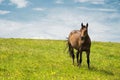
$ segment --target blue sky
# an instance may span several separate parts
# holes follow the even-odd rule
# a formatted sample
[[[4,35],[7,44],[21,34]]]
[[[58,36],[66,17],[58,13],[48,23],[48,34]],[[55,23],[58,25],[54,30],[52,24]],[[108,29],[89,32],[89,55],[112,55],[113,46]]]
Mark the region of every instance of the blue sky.
[[[72,30],[80,29],[81,25],[79,25],[83,22],[84,24],[88,23],[89,25],[89,34],[92,40],[95,41],[105,41],[120,42],[120,0],[0,0],[0,37],[3,38],[24,38],[43,39],[65,39]]]

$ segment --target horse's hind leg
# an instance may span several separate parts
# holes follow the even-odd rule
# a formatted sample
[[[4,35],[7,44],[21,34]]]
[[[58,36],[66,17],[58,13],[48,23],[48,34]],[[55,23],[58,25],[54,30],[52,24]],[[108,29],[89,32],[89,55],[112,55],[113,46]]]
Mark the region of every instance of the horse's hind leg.
[[[75,60],[74,50],[72,48],[71,53],[71,54],[73,61],[73,66],[74,64],[74,58]]]
[[[72,58],[73,62],[73,66],[74,64],[74,58],[75,60],[74,50],[69,42],[68,43],[69,49],[69,53]]]
[[[80,61],[79,66],[81,66],[82,60],[82,51],[80,51]]]
[[[87,52],[86,50],[87,57],[87,61],[88,67],[90,70],[90,50],[89,50]]]

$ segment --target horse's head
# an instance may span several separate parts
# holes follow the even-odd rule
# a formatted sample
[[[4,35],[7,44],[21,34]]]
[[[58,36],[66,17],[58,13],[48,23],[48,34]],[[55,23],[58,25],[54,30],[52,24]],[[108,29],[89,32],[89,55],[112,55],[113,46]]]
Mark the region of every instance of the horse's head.
[[[81,40],[85,40],[85,38],[88,34],[88,23],[85,25],[84,26],[82,22],[81,24],[81,30],[80,28],[81,36]]]

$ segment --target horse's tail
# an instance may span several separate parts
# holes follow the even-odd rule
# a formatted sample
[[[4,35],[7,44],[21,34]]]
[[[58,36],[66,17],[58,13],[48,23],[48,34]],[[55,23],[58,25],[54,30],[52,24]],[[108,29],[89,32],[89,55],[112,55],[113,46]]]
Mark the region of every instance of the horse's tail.
[[[69,41],[67,41],[68,49],[68,51],[71,58],[74,54],[73,49]]]

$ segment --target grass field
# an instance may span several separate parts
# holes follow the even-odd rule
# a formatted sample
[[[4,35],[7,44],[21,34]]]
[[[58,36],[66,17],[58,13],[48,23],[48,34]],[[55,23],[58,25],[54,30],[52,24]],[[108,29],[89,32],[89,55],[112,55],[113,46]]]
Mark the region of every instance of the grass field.
[[[86,59],[86,55],[87,54],[83,53],[83,60],[82,65],[80,68],[72,65],[72,60],[67,52],[68,51],[64,52],[65,46],[66,48],[66,43],[65,41],[53,40],[40,40],[22,39],[0,39],[0,80],[120,80],[120,43],[104,42],[92,42],[91,53],[90,60],[91,58],[91,67],[90,71],[87,67]]]

